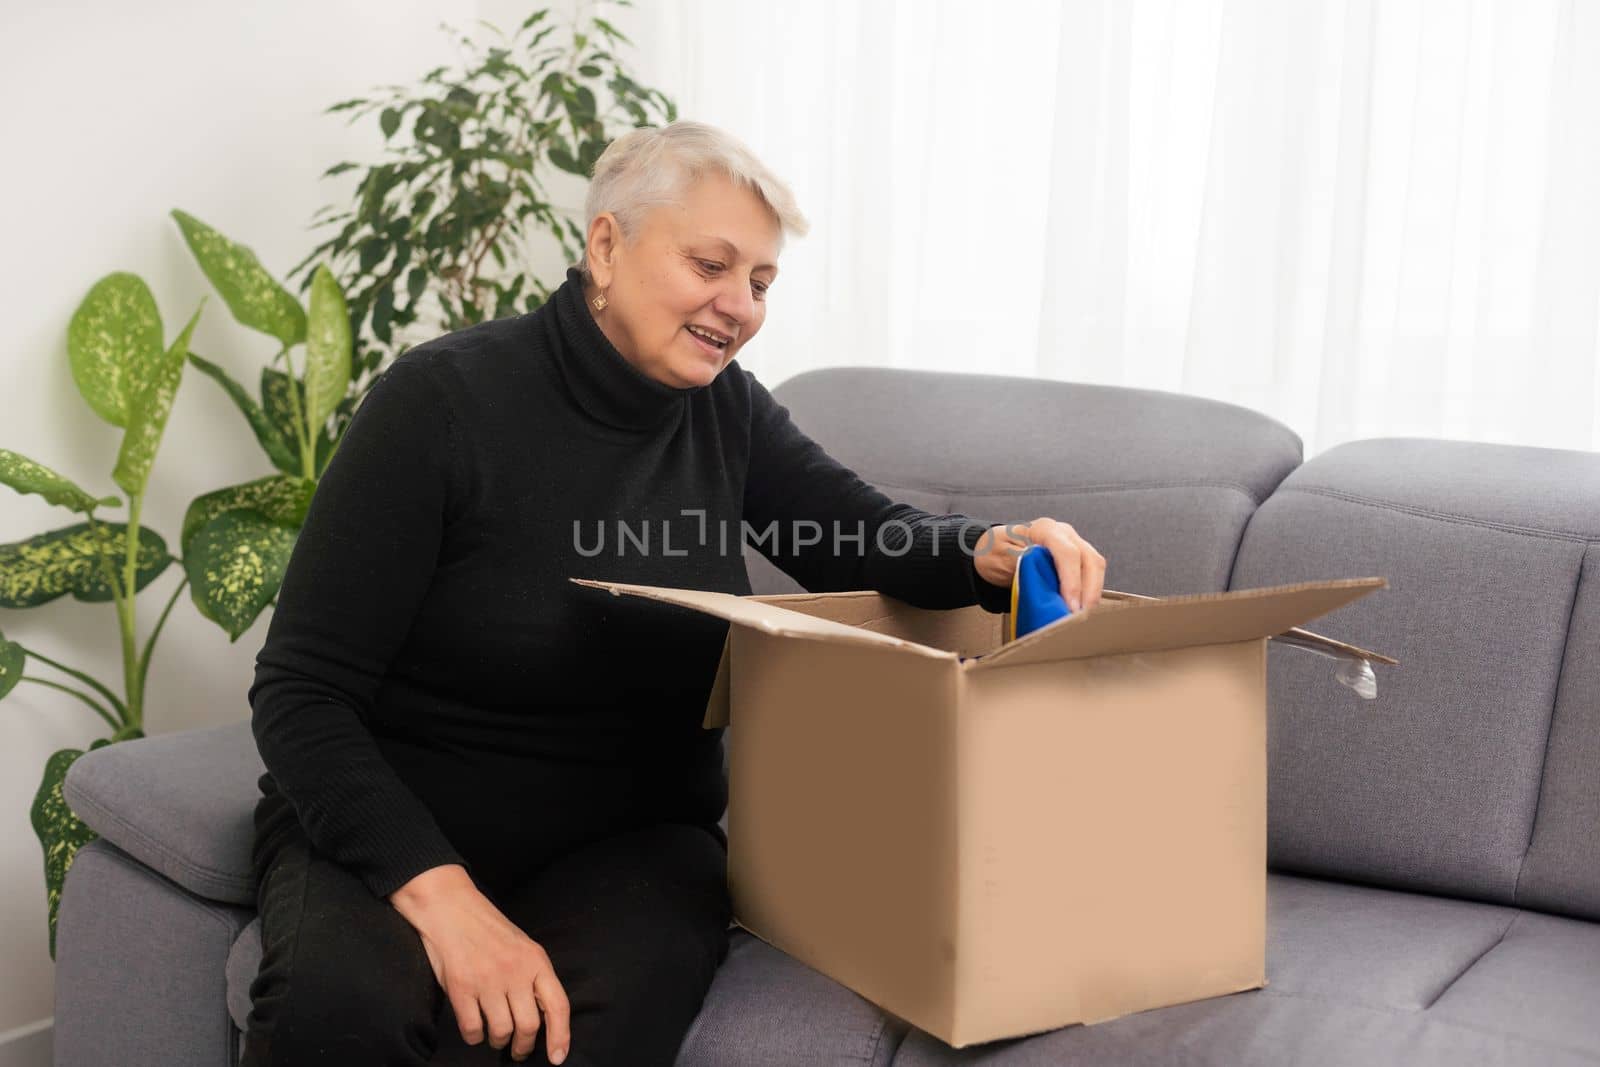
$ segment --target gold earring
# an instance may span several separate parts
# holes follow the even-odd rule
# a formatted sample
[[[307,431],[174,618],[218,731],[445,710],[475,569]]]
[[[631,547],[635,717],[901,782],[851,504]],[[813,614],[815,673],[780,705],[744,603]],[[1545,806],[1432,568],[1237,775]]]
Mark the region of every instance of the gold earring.
[[[601,292],[591,302],[596,311],[602,311],[608,306],[608,302],[603,292]]]

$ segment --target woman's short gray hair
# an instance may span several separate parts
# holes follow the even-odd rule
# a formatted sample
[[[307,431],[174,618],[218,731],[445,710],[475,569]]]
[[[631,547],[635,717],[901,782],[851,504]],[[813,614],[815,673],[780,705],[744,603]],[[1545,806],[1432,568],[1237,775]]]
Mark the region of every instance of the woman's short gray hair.
[[[803,236],[809,228],[788,185],[771,172],[743,142],[717,127],[694,121],[678,121],[663,127],[634,129],[613,141],[597,159],[585,203],[584,232],[600,213],[609,212],[616,218],[625,240],[633,238],[648,211],[660,204],[676,202],[687,186],[707,172],[720,172],[753,192],[770,208],[785,235]],[[588,277],[586,252],[578,268]]]

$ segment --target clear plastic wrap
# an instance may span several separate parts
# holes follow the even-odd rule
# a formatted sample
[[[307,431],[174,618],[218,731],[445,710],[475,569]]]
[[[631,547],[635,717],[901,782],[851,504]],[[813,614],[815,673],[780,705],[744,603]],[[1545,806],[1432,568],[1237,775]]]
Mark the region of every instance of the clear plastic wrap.
[[[1370,660],[1302,639],[1291,632],[1274,636],[1272,640],[1299,649],[1332,659],[1336,661],[1335,676],[1338,682],[1351,689],[1365,700],[1374,700],[1377,695],[1377,679]]]

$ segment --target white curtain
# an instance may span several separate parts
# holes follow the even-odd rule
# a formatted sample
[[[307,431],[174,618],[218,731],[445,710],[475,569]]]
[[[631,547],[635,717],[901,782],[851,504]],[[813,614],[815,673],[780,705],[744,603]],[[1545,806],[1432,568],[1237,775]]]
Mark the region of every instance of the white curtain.
[[[627,14],[642,71],[679,100],[683,114],[733,129],[794,185],[814,230],[785,250],[766,328],[744,359],[769,384],[819,365],[866,364],[1027,375],[1186,392],[1242,404],[1278,417],[1304,438],[1307,456],[1354,437],[1419,435],[1586,449],[1600,448],[1600,0],[931,0],[652,0]]]

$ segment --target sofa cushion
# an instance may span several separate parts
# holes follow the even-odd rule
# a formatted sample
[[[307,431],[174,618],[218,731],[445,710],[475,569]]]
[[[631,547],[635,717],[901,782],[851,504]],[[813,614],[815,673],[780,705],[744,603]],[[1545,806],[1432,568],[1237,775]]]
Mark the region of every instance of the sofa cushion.
[[[72,764],[62,786],[67,804],[90,828],[128,854],[203,899],[255,907],[256,889],[251,859],[254,808],[259,795],[257,779],[265,771],[248,720],[127,741],[90,751]]]
[[[997,1067],[1040,1067],[1076,1064],[1276,1065],[1295,1062],[1362,1067],[1383,1064],[1453,1067],[1458,1064],[1594,1064],[1600,1056],[1600,1019],[1592,1009],[1600,1000],[1600,926],[1496,906],[1275,875],[1269,879],[1268,984],[1265,989],[1139,1013],[1092,1026],[1074,1026],[1036,1036],[955,1050],[917,1030],[902,1043],[894,1067],[945,1067],[982,1064]]]
[[[1107,586],[1154,595],[1223,590],[1246,522],[1255,508],[1301,460],[1301,440],[1283,424],[1245,408],[1207,399],[1162,392],[1020,378],[867,368],[836,368],[798,374],[773,390],[800,427],[840,460],[893,498],[938,513],[960,512],[992,523],[1021,521],[1047,514],[1068,521],[1108,557]],[[760,560],[751,564],[752,584],[761,592],[793,591],[796,587]],[[937,427],[937,432],[906,432],[907,427]]]
[[[1499,1029],[1521,1035],[1536,1035],[1554,1044],[1600,1057],[1600,925],[1522,910],[1496,944],[1440,996],[1429,1010],[1430,1015],[1465,1026],[1482,1027],[1491,1019]]]
[[[1235,588],[1335,577],[1385,575],[1391,587],[1312,622],[1313,629],[1397,656],[1399,668],[1378,667],[1378,698],[1369,704],[1333,682],[1329,661],[1275,645],[1269,658],[1269,862],[1280,869],[1512,903],[1533,826],[1579,571],[1589,541],[1600,537],[1600,455],[1433,440],[1390,439],[1355,442],[1335,448],[1299,467],[1255,513],[1245,533],[1230,585]],[[1592,834],[1580,848],[1591,865],[1600,843]],[[1583,807],[1575,800],[1562,809],[1574,817]]]
[[[686,1036],[677,1061],[683,1067],[816,1067],[851,1064],[881,1067],[890,1063],[907,1029],[852,992],[742,930],[731,931],[729,955],[718,970],[702,1010]],[[250,985],[259,970],[262,952],[259,918],[243,930],[228,957],[226,972],[228,1011],[235,1024],[243,1031],[250,1008]]]

